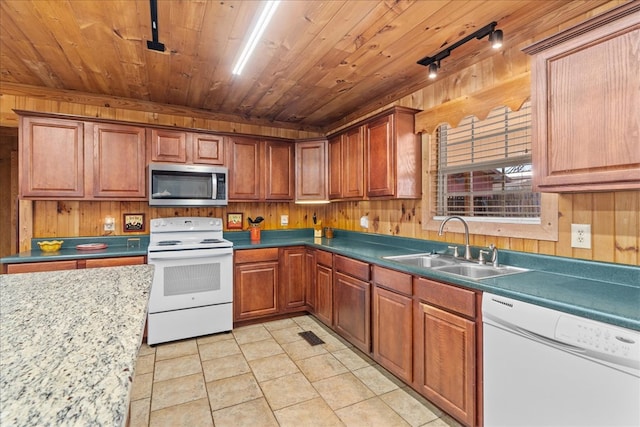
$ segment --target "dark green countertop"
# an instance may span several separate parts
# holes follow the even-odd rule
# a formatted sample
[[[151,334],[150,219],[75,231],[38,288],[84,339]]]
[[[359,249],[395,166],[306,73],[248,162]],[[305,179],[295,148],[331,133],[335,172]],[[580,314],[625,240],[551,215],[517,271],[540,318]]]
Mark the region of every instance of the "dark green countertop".
[[[420,276],[513,298],[587,318],[640,331],[640,267],[620,264],[597,262],[503,250],[499,250],[500,264],[526,268],[532,271],[498,277],[474,280],[416,266],[407,265],[384,259],[388,256],[435,251],[442,252],[448,247],[447,243],[417,239],[335,230],[333,239],[313,238],[313,229],[302,230],[262,231],[260,242],[254,243],[250,241],[248,232],[225,232],[225,238],[234,242],[235,249],[305,245]],[[477,257],[478,248],[472,248],[473,257]]]
[[[32,239],[32,250],[1,258],[0,263],[5,264],[54,261],[95,258],[104,258],[134,256],[146,256],[149,239],[149,235],[136,235],[132,236],[81,237],[69,238],[52,238]],[[37,245],[37,241],[50,241],[53,240],[63,240],[62,248],[58,251],[50,253],[42,252]],[[97,250],[77,250],[75,246],[88,243],[104,243],[108,245],[108,248]]]
[[[313,238],[313,229],[295,229],[291,230],[262,230],[260,243],[250,242],[249,231],[225,232],[224,237],[233,242],[236,250],[256,248],[293,246],[302,245],[316,248],[412,274],[513,298],[576,315],[640,331],[640,267],[628,265],[598,262],[504,250],[500,250],[499,259],[501,264],[525,268],[532,271],[499,277],[474,280],[437,271],[398,263],[382,258],[388,256],[446,250],[448,243],[409,238],[335,230],[333,239]],[[65,239],[62,250],[54,254],[44,254],[37,249],[1,259],[1,263],[15,263],[105,257],[147,255],[148,235],[131,236],[140,239],[140,248],[127,248],[127,236]],[[109,247],[102,251],[76,251],[75,245],[83,243],[102,242],[101,238],[107,240]],[[473,257],[477,257],[478,248],[472,248]]]

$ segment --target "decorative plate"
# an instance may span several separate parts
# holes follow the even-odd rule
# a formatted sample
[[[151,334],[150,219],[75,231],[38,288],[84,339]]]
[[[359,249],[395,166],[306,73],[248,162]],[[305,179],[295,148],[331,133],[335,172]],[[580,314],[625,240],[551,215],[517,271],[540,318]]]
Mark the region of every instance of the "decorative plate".
[[[108,245],[104,243],[90,243],[88,244],[81,244],[76,246],[77,251],[78,250],[95,250],[104,249],[108,247]]]

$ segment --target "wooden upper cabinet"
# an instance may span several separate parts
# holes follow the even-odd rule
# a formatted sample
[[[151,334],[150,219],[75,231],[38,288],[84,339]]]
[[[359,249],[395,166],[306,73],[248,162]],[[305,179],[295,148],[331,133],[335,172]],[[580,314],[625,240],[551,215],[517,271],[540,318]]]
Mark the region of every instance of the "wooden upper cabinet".
[[[229,159],[228,163],[229,167],[229,180],[228,187],[229,191],[228,200],[260,200],[262,193],[262,171],[261,144],[259,140],[243,137],[233,137],[229,139]]]
[[[200,164],[221,165],[225,165],[224,137],[217,135],[197,133],[189,133],[188,137],[189,137],[192,147],[193,163]]]
[[[330,157],[329,163],[330,169],[330,193],[329,195],[331,199],[362,199],[364,195],[364,126],[359,126],[340,135],[332,137],[329,143]]]
[[[534,56],[532,63],[533,145],[534,186],[537,191],[550,192],[603,191],[640,188],[640,76],[640,56],[637,51],[640,38],[640,5],[636,2],[630,2],[526,48],[525,52]]]
[[[382,113],[374,118],[365,125],[365,136],[367,181],[367,196],[371,198],[421,198],[421,143],[418,135],[414,134],[414,115],[417,110],[400,107],[394,107],[392,110]]]
[[[295,181],[297,201],[323,201],[328,200],[327,187],[327,142],[324,138],[320,140],[306,141],[296,143],[296,177]]]
[[[142,199],[146,198],[146,186],[145,171],[146,163],[145,128],[103,123],[95,123],[91,125],[93,129],[93,144],[92,148],[93,168],[93,196],[97,198]]]
[[[225,165],[224,148],[224,137],[219,135],[207,134],[164,129],[149,129],[148,133],[150,141],[150,158],[152,162],[187,163],[217,165]]]
[[[84,124],[80,121],[20,116],[20,122],[19,147],[20,151],[19,182],[20,197],[51,198],[83,198],[85,193],[84,182]]]
[[[295,151],[294,143],[268,140],[264,142],[265,161],[264,176],[265,200],[276,200],[289,201],[294,199]]]
[[[161,129],[149,129],[150,139],[150,147],[151,161],[158,162],[184,163],[187,161],[186,150],[187,133],[182,131],[177,131]]]
[[[271,140],[267,141],[244,137],[229,137],[228,142],[229,190],[229,200],[240,201],[280,200],[284,201],[293,200],[294,196],[294,145],[288,142]]]

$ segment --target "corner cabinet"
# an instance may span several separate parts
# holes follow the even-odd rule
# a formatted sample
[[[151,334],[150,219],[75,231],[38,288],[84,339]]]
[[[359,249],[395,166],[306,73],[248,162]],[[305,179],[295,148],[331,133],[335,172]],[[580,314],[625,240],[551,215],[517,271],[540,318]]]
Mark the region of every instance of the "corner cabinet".
[[[370,198],[393,198],[404,199],[421,198],[421,142],[419,136],[414,133],[414,116],[417,110],[400,107],[394,107],[393,109],[375,117],[365,125],[366,178],[367,188],[366,195]]]
[[[306,270],[307,259],[305,246],[296,247],[282,248],[279,255],[280,281],[279,287],[280,295],[280,312],[304,311],[306,308],[306,300],[305,296],[307,283]]]
[[[532,98],[534,119],[533,146],[534,186],[537,191],[552,192],[604,191],[640,188],[640,64],[638,45],[640,38],[640,2],[630,2],[526,48],[524,52],[534,56],[532,63]]]
[[[315,284],[315,314],[318,319],[328,326],[332,327],[333,321],[333,255],[329,252],[319,250],[315,250],[315,266],[314,270]]]
[[[296,176],[295,182],[296,192],[296,201],[306,202],[317,201],[328,201],[327,184],[327,139],[300,141],[296,142],[295,150]]]

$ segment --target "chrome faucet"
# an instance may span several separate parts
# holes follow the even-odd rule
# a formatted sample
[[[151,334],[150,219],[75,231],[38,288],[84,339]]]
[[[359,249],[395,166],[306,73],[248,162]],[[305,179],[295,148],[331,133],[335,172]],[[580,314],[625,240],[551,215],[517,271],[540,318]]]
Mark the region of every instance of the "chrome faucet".
[[[490,244],[489,246],[489,250],[490,248],[492,254],[491,259],[494,268],[495,267],[499,267],[498,253],[498,249],[497,248],[494,244]]]
[[[462,217],[458,216],[450,216],[445,218],[440,225],[438,235],[442,235],[443,233],[444,226],[449,220],[454,219],[458,219],[463,223],[465,232],[465,253],[464,258],[468,260],[472,259],[469,242],[469,232],[468,225]]]

